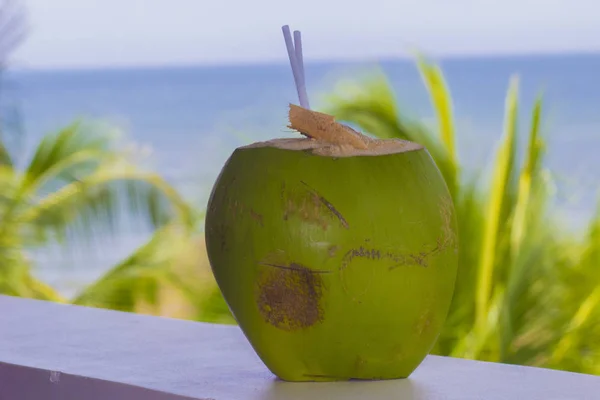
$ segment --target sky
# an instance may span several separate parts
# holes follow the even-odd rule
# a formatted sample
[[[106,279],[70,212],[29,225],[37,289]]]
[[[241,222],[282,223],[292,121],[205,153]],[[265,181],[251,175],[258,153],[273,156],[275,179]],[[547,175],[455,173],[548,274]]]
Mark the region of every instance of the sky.
[[[285,24],[302,31],[305,62],[319,60],[372,60],[405,56],[408,49],[416,48],[433,56],[582,52],[600,51],[600,0],[307,0],[301,1],[273,0],[24,0],[28,14],[28,36],[12,57],[12,65],[18,68],[85,68],[279,62],[288,60],[280,27]]]

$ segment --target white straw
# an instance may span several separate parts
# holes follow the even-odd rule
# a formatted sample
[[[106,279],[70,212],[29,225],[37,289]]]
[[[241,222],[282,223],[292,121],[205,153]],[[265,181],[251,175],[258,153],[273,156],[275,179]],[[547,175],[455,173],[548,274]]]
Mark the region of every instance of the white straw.
[[[294,31],[294,39],[295,57],[296,65],[298,70],[299,86],[298,90],[302,93],[303,97],[304,97],[305,105],[300,104],[305,108],[308,109],[310,108],[306,88],[306,81],[303,60],[303,51],[302,46],[301,31]]]
[[[296,58],[296,50],[293,42],[292,41],[292,37],[289,26],[285,24],[282,29],[290,63],[299,99],[300,105],[304,108],[308,108],[308,102],[305,85],[300,81],[304,79],[299,75],[302,67],[302,71],[304,66],[300,67],[298,64],[298,60]],[[300,43],[300,52],[302,51]]]

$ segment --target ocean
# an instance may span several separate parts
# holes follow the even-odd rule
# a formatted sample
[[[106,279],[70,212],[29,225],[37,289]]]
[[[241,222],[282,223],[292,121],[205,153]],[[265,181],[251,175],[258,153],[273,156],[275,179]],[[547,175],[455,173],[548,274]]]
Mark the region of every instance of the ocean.
[[[289,64],[275,65],[218,66],[89,70],[9,71],[3,83],[1,99],[5,109],[13,110],[12,118],[4,118],[23,132],[21,149],[25,155],[43,134],[58,130],[76,119],[86,119],[102,121],[126,133],[127,138],[148,151],[154,167],[198,207],[204,207],[212,184],[225,160],[236,147],[260,140],[291,135],[286,126],[287,103],[298,103]],[[544,96],[543,133],[547,142],[547,167],[554,173],[559,195],[555,214],[568,228],[581,229],[594,211],[600,182],[600,79],[600,55],[531,56],[445,59],[440,61],[453,95],[459,155],[467,171],[485,170],[492,162],[495,149],[502,134],[505,96],[510,77],[516,73],[520,78],[521,110],[521,141],[526,137],[532,103],[541,91]],[[431,106],[414,64],[409,59],[376,63],[309,63],[305,66],[311,105],[316,108],[324,104],[326,95],[339,88],[341,82],[359,82],[376,68],[382,68],[396,91],[399,108],[403,114],[431,125],[434,121]],[[146,239],[148,234],[134,229],[109,239],[111,252],[104,251],[106,244],[92,249],[44,249],[35,254],[38,274],[65,293],[71,293],[96,278]]]

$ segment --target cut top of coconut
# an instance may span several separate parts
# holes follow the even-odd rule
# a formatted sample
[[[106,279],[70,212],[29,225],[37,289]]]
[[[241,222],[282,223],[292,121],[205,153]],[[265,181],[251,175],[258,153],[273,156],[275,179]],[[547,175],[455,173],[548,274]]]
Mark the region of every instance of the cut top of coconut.
[[[423,149],[423,145],[400,139],[373,139],[351,128],[336,121],[333,116],[290,104],[289,117],[290,123],[289,127],[302,134],[305,138],[276,139],[252,144],[241,148],[275,147],[279,149],[309,151],[316,155],[336,157],[367,156],[373,156],[406,152]]]
[[[270,147],[287,150],[308,151],[316,155],[335,157],[370,156],[374,156],[408,152],[423,149],[422,145],[412,142],[400,139],[373,139],[366,137],[366,148],[357,148],[348,144],[333,144],[320,140],[308,138],[286,138],[274,139],[267,141],[257,142],[240,148],[244,149]]]

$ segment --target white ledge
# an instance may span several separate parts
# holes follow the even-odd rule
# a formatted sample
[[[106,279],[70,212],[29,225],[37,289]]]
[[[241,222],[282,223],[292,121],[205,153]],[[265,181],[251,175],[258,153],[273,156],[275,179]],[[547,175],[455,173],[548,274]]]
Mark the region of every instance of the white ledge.
[[[429,356],[409,379],[373,382],[312,383],[289,383],[280,381],[271,374],[257,357],[238,328],[109,311],[0,296],[0,400],[174,400],[197,399],[234,400],[329,399],[480,400],[600,399],[600,377],[542,369]]]

